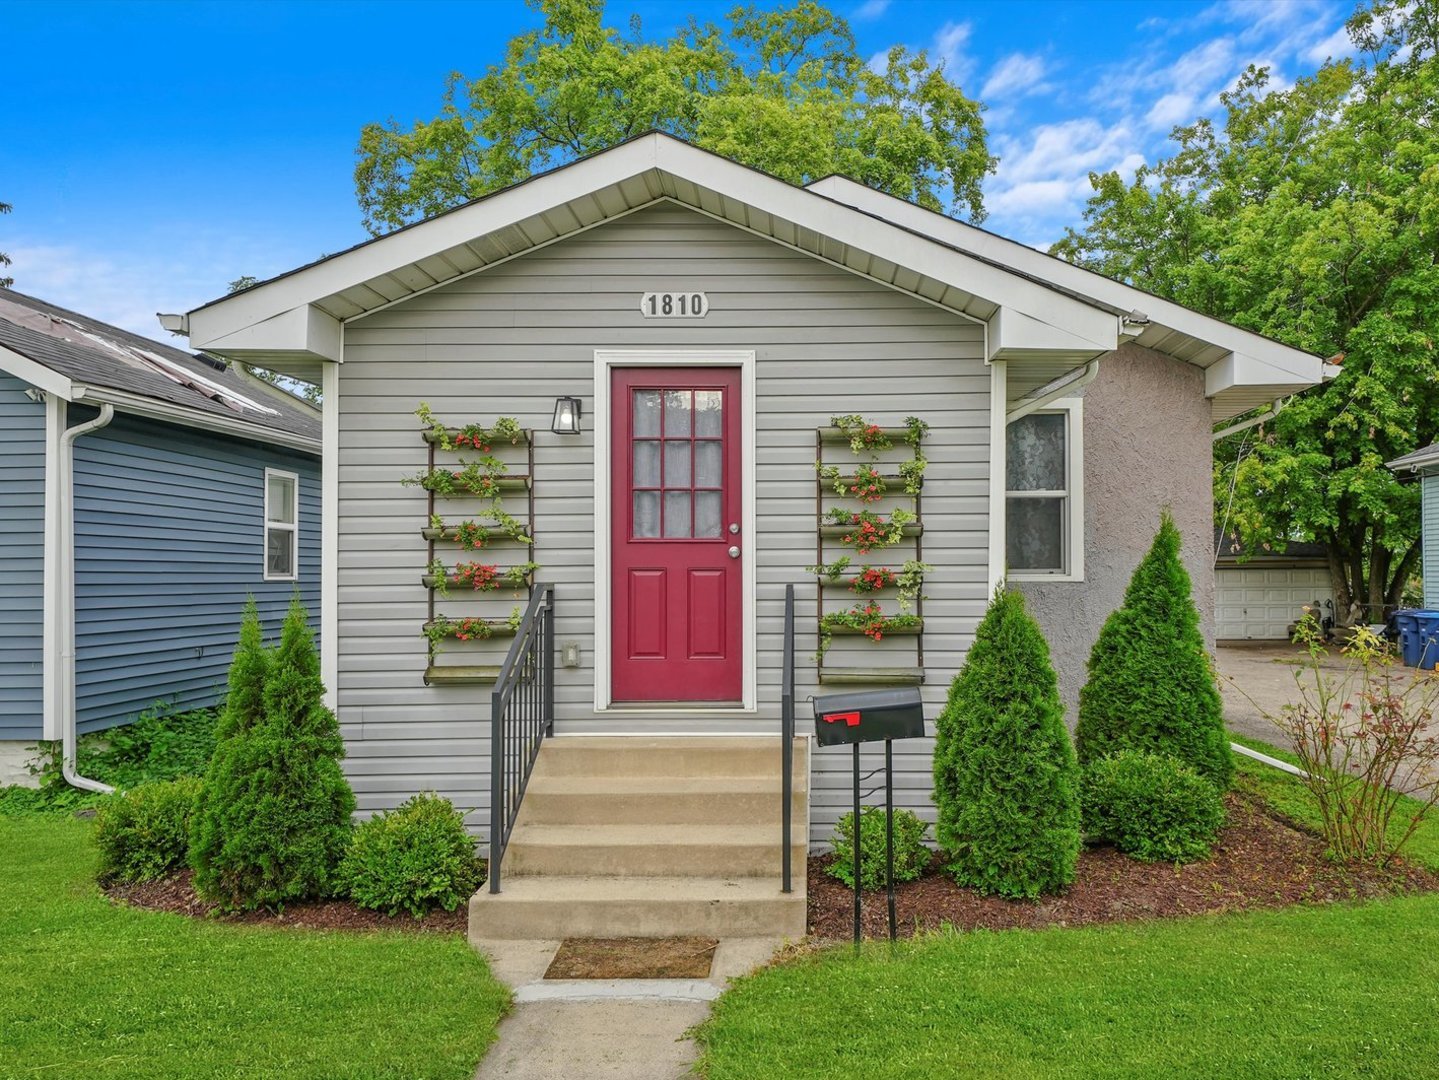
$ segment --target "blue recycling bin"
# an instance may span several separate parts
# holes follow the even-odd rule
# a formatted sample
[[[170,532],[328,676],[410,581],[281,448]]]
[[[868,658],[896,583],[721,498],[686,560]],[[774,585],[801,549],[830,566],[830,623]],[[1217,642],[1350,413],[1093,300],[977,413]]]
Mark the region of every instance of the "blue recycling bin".
[[[1414,613],[1417,624],[1417,634],[1416,659],[1413,666],[1431,670],[1439,666],[1439,610],[1420,609]]]
[[[1420,659],[1420,644],[1418,618],[1418,611],[1411,609],[1400,609],[1394,613],[1399,633],[1399,641],[1401,660],[1406,666],[1417,667]]]

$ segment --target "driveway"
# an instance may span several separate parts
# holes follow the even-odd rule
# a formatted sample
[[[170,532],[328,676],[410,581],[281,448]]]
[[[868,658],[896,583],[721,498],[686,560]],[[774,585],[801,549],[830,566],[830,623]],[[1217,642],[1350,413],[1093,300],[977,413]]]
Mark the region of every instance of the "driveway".
[[[1299,646],[1276,642],[1222,645],[1216,650],[1220,687],[1224,703],[1226,723],[1230,730],[1287,748],[1288,739],[1266,715],[1279,715],[1283,706],[1299,701],[1296,674],[1312,686],[1313,675],[1304,667],[1308,655]],[[1321,662],[1326,676],[1337,681],[1342,678],[1349,664],[1337,649],[1331,649]],[[1396,666],[1394,670],[1399,690],[1419,673],[1413,669]],[[1439,735],[1439,717],[1430,726],[1430,734]]]

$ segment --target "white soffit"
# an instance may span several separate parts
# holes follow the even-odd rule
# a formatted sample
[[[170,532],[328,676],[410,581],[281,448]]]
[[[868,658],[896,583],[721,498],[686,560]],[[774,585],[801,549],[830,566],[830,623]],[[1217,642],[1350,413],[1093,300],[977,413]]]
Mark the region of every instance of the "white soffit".
[[[277,362],[281,352],[319,359],[338,358],[338,324],[659,201],[670,200],[992,325],[991,354],[1005,359],[1044,356],[1076,363],[1117,347],[1120,324],[1113,311],[919,234],[906,226],[796,187],[668,136],[651,134],[514,186],[192,311],[189,317],[191,347],[229,357]]]
[[[1034,249],[873,190],[846,178],[832,176],[811,184],[807,190],[935,238],[1013,272],[1047,282],[1055,288],[1120,313],[1140,311],[1151,320],[1138,335],[1128,340],[1206,369],[1206,393],[1224,399],[1215,409],[1232,416],[1253,406],[1235,407],[1252,395],[1235,391],[1260,390],[1254,401],[1260,404],[1321,382],[1323,366],[1320,358],[1126,285]],[[1223,373],[1215,377],[1213,367],[1220,366]]]

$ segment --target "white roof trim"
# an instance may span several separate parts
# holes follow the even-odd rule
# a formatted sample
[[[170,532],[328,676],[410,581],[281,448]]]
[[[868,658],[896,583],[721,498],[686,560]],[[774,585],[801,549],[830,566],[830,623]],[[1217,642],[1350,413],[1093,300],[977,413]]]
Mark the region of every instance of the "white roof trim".
[[[960,247],[990,261],[1038,279],[1121,312],[1142,311],[1154,326],[1164,327],[1270,369],[1266,374],[1266,382],[1307,386],[1322,381],[1322,362],[1318,357],[1148,293],[1034,249],[866,187],[844,177],[832,176],[811,184],[807,190]]]
[[[1006,308],[1055,333],[1047,348],[1081,360],[1115,348],[1119,325],[1113,313],[883,220],[666,136],[651,134],[517,185],[190,312],[191,348],[240,357],[287,349],[333,359],[338,350],[318,341],[313,329],[314,306],[333,301],[348,290],[352,297],[387,275],[409,295],[428,287],[414,278],[415,265],[478,238],[492,237],[542,214],[567,209],[574,231],[623,212],[599,206],[605,193],[624,189],[632,204],[670,199],[710,213],[716,207],[747,207],[784,234],[820,243],[829,238],[877,263],[906,270],[966,298],[969,317],[987,322],[997,309]],[[398,298],[376,296],[354,319]],[[458,269],[453,278],[483,268]],[[797,249],[829,258],[805,245]]]
[[[113,388],[88,386],[78,388],[74,401],[84,404],[107,403],[124,413],[245,439],[267,445],[281,446],[320,455],[322,440],[262,426],[256,422],[212,413],[202,412],[183,406],[164,402]]]
[[[0,369],[25,382],[47,393],[67,401],[73,400],[76,388],[70,379],[44,365],[6,347],[0,345]]]

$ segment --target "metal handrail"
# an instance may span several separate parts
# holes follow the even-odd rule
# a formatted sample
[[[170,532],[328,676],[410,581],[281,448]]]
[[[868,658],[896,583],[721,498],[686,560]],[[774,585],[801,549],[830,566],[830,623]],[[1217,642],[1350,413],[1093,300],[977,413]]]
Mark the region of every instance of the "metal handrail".
[[[503,664],[491,695],[491,785],[488,884],[490,893],[500,893],[502,859],[543,739],[553,733],[554,711],[554,585],[537,585]]]
[[[795,727],[794,700],[795,649],[794,614],[794,585],[788,584],[785,593],[782,670],[781,712],[782,726],[782,835],[783,841],[782,864],[782,893],[792,892],[792,792],[793,746]]]

